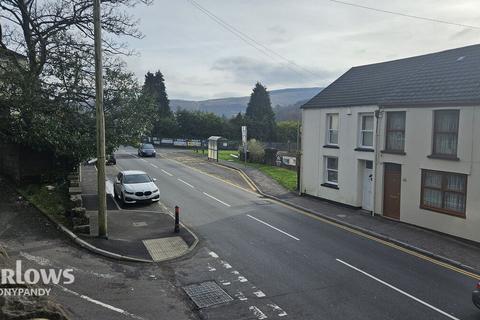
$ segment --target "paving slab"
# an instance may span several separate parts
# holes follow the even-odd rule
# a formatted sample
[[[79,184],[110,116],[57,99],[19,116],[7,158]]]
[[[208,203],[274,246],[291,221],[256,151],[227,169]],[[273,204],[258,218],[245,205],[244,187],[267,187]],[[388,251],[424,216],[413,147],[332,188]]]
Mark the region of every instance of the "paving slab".
[[[174,219],[156,202],[149,204],[119,206],[111,195],[107,195],[107,224],[108,232],[107,239],[98,237],[98,220],[96,186],[96,171],[94,166],[83,166],[82,171],[82,189],[84,193],[82,197],[90,223],[90,235],[79,235],[83,240],[100,249],[119,255],[139,259],[144,259],[152,261],[161,261],[185,254],[195,246],[198,241],[195,235],[185,228],[181,227],[179,233],[174,233]],[[110,167],[110,176],[115,175],[115,167]]]

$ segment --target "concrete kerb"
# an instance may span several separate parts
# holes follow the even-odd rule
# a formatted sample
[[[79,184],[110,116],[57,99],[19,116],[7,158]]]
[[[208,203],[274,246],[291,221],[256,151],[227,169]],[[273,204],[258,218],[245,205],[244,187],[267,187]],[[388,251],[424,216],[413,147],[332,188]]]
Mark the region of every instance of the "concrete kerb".
[[[133,262],[152,263],[153,260],[142,259],[121,255],[105,250],[99,248],[92,245],[79,237],[67,228],[55,218],[47,213],[42,209],[35,204],[30,202],[31,204],[45,216],[61,231],[69,238],[74,242],[83,248],[100,255],[110,258],[118,260]]]
[[[194,239],[195,239],[193,245],[189,246],[187,250],[181,254],[178,255],[170,258],[161,260],[155,262],[161,262],[174,260],[184,256],[190,253],[195,249],[199,242],[199,239],[197,235],[188,227],[180,221],[179,224],[191,234],[193,235]],[[168,213],[170,217],[174,218],[174,214],[162,203],[160,201],[159,204]]]
[[[105,257],[117,260],[131,262],[154,263],[169,261],[176,259],[185,255],[191,252],[196,247],[199,242],[198,236],[182,223],[179,224],[193,235],[195,239],[194,243],[184,252],[174,257],[157,261],[132,257],[118,254],[96,247],[84,240],[79,237],[66,227],[54,217],[45,212],[42,208],[38,207],[35,203],[29,202],[31,204],[56,226],[61,232],[65,234],[68,238],[81,247],[92,252]],[[16,190],[26,199],[25,195],[19,190]]]
[[[242,169],[222,163],[215,163],[218,165],[238,171],[241,175],[249,184],[253,185],[257,192],[264,197],[274,200],[283,204],[319,217],[329,221],[349,228],[363,233],[370,236],[399,246],[437,260],[476,275],[477,280],[480,280],[480,270],[462,263],[437,254],[401,241],[367,229],[349,223],[323,214],[307,208],[298,205],[263,192],[256,184]]]

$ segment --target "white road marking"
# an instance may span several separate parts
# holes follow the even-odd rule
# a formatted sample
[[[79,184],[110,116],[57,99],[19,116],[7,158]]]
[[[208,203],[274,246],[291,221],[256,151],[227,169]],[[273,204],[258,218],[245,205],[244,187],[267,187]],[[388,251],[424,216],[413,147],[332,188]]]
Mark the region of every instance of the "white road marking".
[[[278,315],[278,317],[282,317],[287,315],[287,313],[281,308],[277,305],[275,304],[267,304],[267,306],[271,307],[273,311],[280,312],[276,315]]]
[[[352,269],[357,271],[370,278],[396,291],[410,298],[439,313],[451,319],[455,320],[459,320],[459,319],[453,316],[448,313],[443,311],[412,295],[386,282],[360,269],[339,259],[335,260],[347,266]]]
[[[269,318],[257,307],[255,306],[251,306],[250,305],[249,310],[253,312],[253,314],[260,320]]]
[[[162,169],[161,170],[161,171],[169,176],[173,176],[174,175]]]
[[[219,257],[215,252],[211,251],[210,250],[209,255],[214,258],[219,258]]]
[[[256,297],[261,298],[266,296],[267,295],[260,290],[257,291],[253,292],[253,293]]]
[[[141,161],[146,162],[147,162],[145,159],[141,158],[140,159]]]
[[[80,294],[67,288],[60,285],[56,285],[64,291],[76,296],[87,301],[98,305],[108,309],[115,312],[119,313],[134,319],[140,320],[144,320],[145,319],[141,317],[128,312],[128,311],[118,308],[108,304],[102,302],[91,298],[87,296]]]
[[[196,188],[194,186],[187,182],[179,178],[177,178],[177,180],[192,188]]]
[[[243,276],[238,276],[238,281],[241,282],[246,282],[249,280]]]
[[[216,271],[216,268],[211,266],[212,265],[208,264],[208,271],[212,272]]]
[[[235,294],[235,298],[236,297],[241,301],[245,301],[249,299],[247,298],[246,298],[244,294],[240,291],[239,291]]]
[[[225,281],[221,281],[222,285],[226,286],[231,284],[231,282]]]
[[[299,241],[300,239],[286,232],[271,225],[259,219],[248,214],[247,215],[247,216],[269,227],[286,235],[290,237],[295,240]]]
[[[158,169],[158,166],[154,165],[156,164],[149,163],[151,166]]]
[[[232,206],[227,203],[223,202],[223,201],[218,199],[207,193],[203,192],[203,194],[219,202],[228,207],[230,207]]]
[[[221,262],[224,268],[229,269],[233,268],[232,267],[228,262],[222,260]]]

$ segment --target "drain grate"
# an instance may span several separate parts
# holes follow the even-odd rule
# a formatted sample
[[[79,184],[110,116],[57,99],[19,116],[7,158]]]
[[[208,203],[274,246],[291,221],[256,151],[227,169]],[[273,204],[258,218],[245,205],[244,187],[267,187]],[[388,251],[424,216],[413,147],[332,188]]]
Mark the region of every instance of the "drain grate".
[[[225,303],[233,300],[233,298],[227,294],[224,290],[213,281],[209,281],[198,284],[193,284],[188,286],[182,287],[186,293],[197,306],[199,308],[203,308],[208,307],[219,304]]]

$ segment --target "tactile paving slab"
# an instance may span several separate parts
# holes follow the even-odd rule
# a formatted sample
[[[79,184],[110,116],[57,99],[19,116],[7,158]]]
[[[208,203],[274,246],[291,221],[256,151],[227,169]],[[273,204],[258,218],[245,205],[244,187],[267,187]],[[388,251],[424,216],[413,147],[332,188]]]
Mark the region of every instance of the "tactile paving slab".
[[[182,238],[177,236],[178,237],[171,237],[155,239],[143,240],[143,242],[149,253],[153,261],[163,261],[163,260],[176,257],[184,253],[188,249],[188,245]]]
[[[225,303],[233,300],[233,298],[229,295],[218,285],[213,281],[208,281],[202,283],[189,285],[184,287],[183,288],[186,293],[197,306],[199,308],[204,308],[219,304]]]

